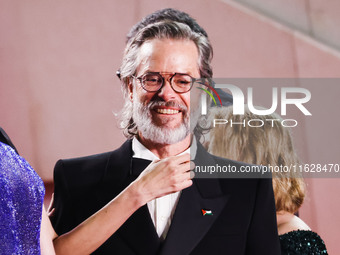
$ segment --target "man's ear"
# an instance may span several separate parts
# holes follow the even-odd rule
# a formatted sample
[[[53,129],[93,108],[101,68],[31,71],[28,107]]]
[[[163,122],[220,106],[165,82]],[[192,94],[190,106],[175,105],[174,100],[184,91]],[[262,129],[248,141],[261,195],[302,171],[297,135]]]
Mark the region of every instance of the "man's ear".
[[[127,87],[128,85],[128,90],[129,98],[132,102],[133,100],[133,88],[132,79],[128,78],[127,85],[128,83]]]

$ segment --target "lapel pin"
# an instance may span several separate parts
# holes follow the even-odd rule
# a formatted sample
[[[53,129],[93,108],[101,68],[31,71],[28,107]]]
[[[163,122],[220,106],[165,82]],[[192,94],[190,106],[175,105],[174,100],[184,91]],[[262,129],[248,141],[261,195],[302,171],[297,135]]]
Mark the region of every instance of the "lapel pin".
[[[202,212],[203,216],[212,216],[213,214],[211,210],[208,210],[202,209]]]

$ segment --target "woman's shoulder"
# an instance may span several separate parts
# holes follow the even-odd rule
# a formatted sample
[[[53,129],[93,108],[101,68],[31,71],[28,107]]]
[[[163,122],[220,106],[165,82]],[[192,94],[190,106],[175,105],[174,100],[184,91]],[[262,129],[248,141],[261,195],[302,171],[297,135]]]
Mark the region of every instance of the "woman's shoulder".
[[[282,235],[289,232],[296,230],[311,230],[310,228],[303,220],[291,213],[283,211],[279,211],[281,212],[277,212],[277,217],[278,229],[279,235]]]
[[[310,230],[294,230],[279,236],[281,246],[282,254],[328,254],[326,247],[324,242],[318,234]]]

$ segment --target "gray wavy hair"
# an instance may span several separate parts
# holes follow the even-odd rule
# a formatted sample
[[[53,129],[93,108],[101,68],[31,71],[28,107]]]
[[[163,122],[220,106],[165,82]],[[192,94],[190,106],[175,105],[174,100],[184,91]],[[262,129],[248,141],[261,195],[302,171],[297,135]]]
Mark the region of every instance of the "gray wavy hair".
[[[199,70],[201,78],[211,78],[213,73],[212,71],[211,62],[213,55],[212,47],[208,38],[202,34],[195,32],[186,24],[169,20],[165,20],[160,22],[154,23],[147,26],[140,30],[128,43],[125,49],[122,63],[120,69],[120,78],[122,82],[122,91],[124,96],[125,102],[124,106],[121,112],[121,121],[120,126],[124,131],[124,135],[128,138],[132,138],[137,135],[137,127],[133,119],[132,115],[133,106],[128,97],[128,86],[130,77],[136,75],[136,70],[140,63],[138,56],[142,44],[153,39],[161,39],[190,40],[194,42],[197,47],[199,56],[198,62]]]

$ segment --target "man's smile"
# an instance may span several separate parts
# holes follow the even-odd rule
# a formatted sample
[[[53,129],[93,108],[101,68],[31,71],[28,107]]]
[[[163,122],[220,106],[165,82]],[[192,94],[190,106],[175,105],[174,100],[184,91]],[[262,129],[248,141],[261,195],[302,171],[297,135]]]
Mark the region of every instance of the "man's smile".
[[[155,108],[154,110],[156,113],[170,115],[178,114],[180,111],[179,109],[171,108],[167,108],[161,107],[163,108]]]

